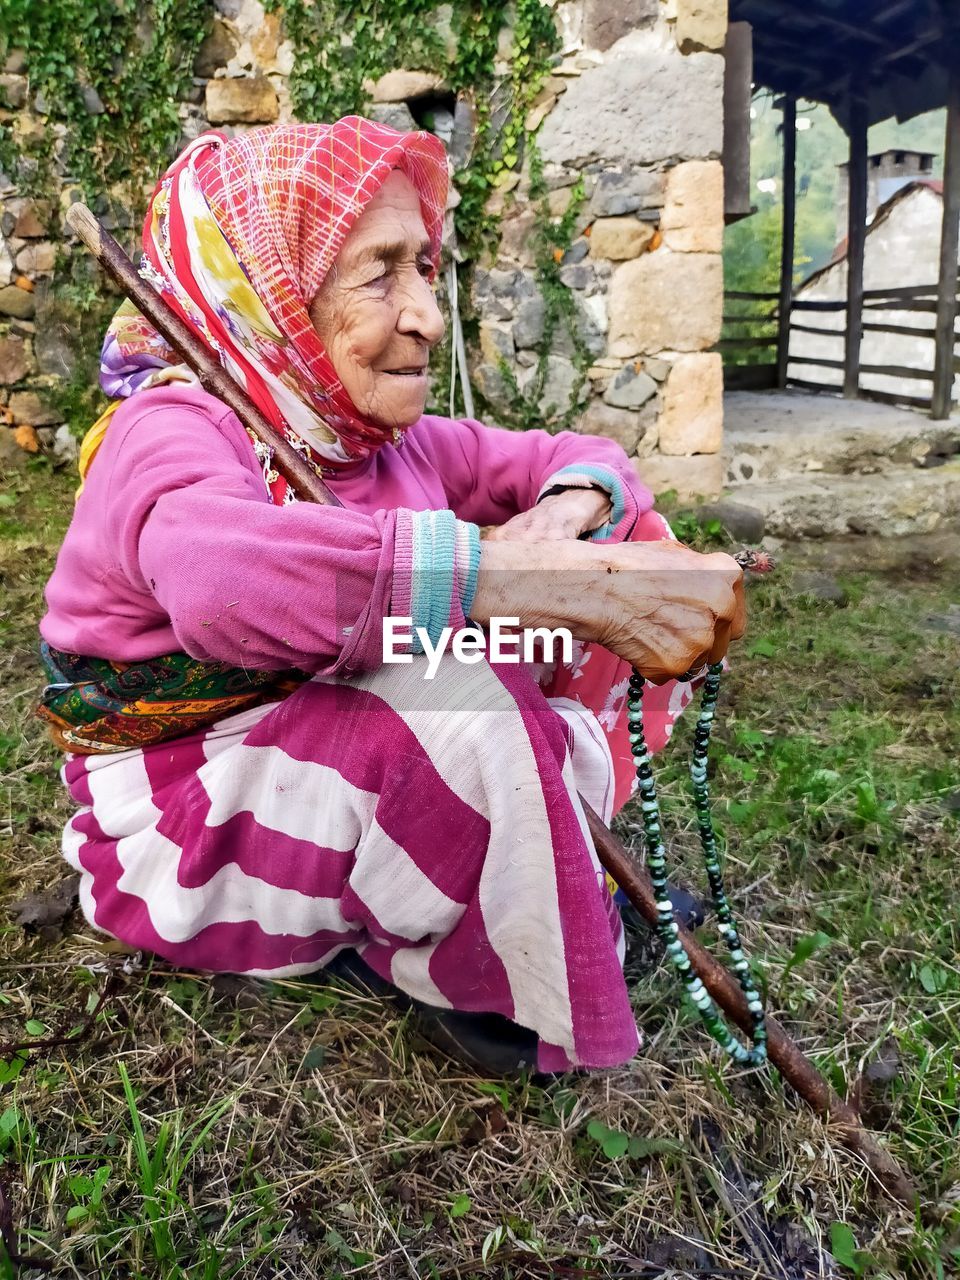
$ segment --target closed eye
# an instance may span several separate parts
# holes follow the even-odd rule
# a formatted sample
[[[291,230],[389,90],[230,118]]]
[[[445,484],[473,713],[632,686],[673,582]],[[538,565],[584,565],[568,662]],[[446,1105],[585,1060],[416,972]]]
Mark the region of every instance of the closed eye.
[[[363,288],[382,283],[394,272],[394,263],[387,261],[377,261],[370,264],[365,275],[359,280],[359,286]]]

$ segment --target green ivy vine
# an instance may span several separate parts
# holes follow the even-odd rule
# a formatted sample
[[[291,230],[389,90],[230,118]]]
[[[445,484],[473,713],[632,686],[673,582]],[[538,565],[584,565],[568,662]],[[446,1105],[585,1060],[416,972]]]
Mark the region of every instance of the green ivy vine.
[[[496,240],[497,218],[490,210],[492,194],[515,185],[526,155],[529,159],[530,199],[538,214],[533,235],[537,280],[546,305],[545,331],[533,380],[523,396],[510,372],[507,381],[512,390],[509,425],[542,424],[540,401],[552,342],[561,325],[571,334],[581,385],[589,360],[577,338],[573,297],[560,280],[560,263],[582,203],[582,187],[575,188],[571,205],[559,222],[549,216],[538,156],[525,122],[560,45],[552,12],[541,0],[451,0],[390,0],[263,0],[265,10],[278,13],[296,54],[289,84],[295,115],[302,120],[329,120],[367,107],[367,83],[400,66],[438,71],[449,94],[468,99],[474,110],[473,152],[454,177],[460,199],[455,215],[459,246],[468,262],[476,262]],[[0,59],[13,49],[22,51],[31,100],[45,127],[16,136],[13,112],[0,121],[0,168],[11,177],[20,193],[52,200],[66,181],[77,184],[83,198],[104,213],[112,203],[137,219],[151,180],[166,166],[181,134],[178,106],[191,92],[194,61],[215,13],[209,0],[0,0]],[[69,275],[57,289],[89,327],[100,325],[105,302],[81,255],[73,255]],[[577,409],[575,392],[568,406],[550,420],[552,429],[567,425]],[[511,31],[506,74],[497,64],[503,30]],[[476,332],[477,316],[464,315],[466,332]]]
[[[430,20],[436,7],[435,0],[403,0],[402,4],[385,5],[376,0],[355,0],[347,5],[336,0],[262,0],[267,12],[280,12],[286,33],[297,52],[289,84],[292,105],[298,118],[307,121],[329,121],[360,111],[366,100],[364,81],[378,78],[386,72],[401,65],[430,67],[444,59],[443,39]]]
[[[90,202],[123,183],[129,190],[125,193],[135,207],[143,204],[143,184],[159,173],[169,160],[182,131],[177,107],[190,90],[194,60],[214,14],[208,0],[23,0],[0,0],[0,57],[15,49],[22,51],[31,98],[47,119],[43,129],[16,141],[6,123],[0,135],[0,163],[24,195],[51,196],[64,176],[73,179]],[[61,142],[53,125],[66,126]]]
[[[560,278],[560,259],[568,247],[583,201],[583,185],[578,183],[567,211],[559,221],[550,218],[539,158],[525,120],[549,72],[560,43],[551,9],[539,0],[457,0],[442,6],[435,0],[405,0],[388,6],[377,0],[263,0],[268,10],[278,12],[296,53],[289,90],[296,115],[304,120],[330,120],[351,112],[363,113],[369,99],[365,85],[398,66],[439,71],[450,94],[469,99],[474,111],[473,148],[468,162],[453,175],[460,199],[454,214],[459,248],[469,262],[476,262],[496,240],[497,218],[490,211],[491,195],[516,183],[525,155],[529,158],[530,200],[538,214],[532,237],[537,281],[545,302],[545,324],[534,375],[525,392],[520,391],[514,372],[505,364],[500,367],[510,393],[510,408],[497,416],[508,426],[548,425],[553,431],[567,427],[578,412],[579,396],[590,360],[577,331],[574,299]],[[579,382],[566,406],[553,406],[545,423],[542,396],[553,341],[561,326],[570,334]],[[447,403],[450,349],[442,346],[435,361],[442,372],[433,391],[439,405]],[[511,31],[506,75],[496,73],[501,31]],[[464,331],[475,336],[478,317],[464,314]]]
[[[13,112],[0,125],[0,166],[21,193],[55,206],[63,185],[73,185],[101,216],[111,214],[132,240],[137,237],[147,192],[174,154],[182,131],[177,107],[191,90],[194,59],[214,16],[210,0],[0,0],[0,61],[18,49],[28,85],[30,106],[43,123],[23,133],[15,130]],[[102,333],[117,298],[86,253],[58,256],[53,294],[45,300],[45,324],[55,329],[71,353],[72,375],[48,389],[47,399],[80,431],[102,407],[95,371]]]
[[[473,155],[469,164],[454,176],[461,200],[455,215],[460,243],[470,256],[478,256],[496,226],[484,207],[503,176],[519,168],[523,155],[525,117],[549,70],[549,60],[559,43],[551,11],[539,0],[516,0],[512,7],[501,0],[460,0],[443,5],[434,0],[405,0],[387,5],[377,0],[264,0],[266,10],[279,13],[296,53],[289,87],[295,114],[302,120],[329,120],[364,109],[368,100],[364,84],[399,66],[438,70],[451,94],[471,97],[476,113]],[[492,112],[490,99],[497,82],[495,69],[500,31],[509,23],[513,26],[509,77],[499,90],[505,95],[505,111]]]
[[[560,272],[565,254],[573,242],[577,222],[586,199],[585,185],[582,176],[577,179],[571,191],[571,199],[563,215],[556,220],[550,215],[540,156],[534,141],[530,139],[530,196],[536,215],[533,238],[537,284],[545,304],[543,335],[537,349],[538,360],[528,389],[521,390],[513,371],[506,360],[500,360],[499,370],[510,391],[510,410],[503,424],[520,429],[543,425],[553,432],[569,429],[580,411],[580,394],[592,360],[577,326],[576,306],[572,291],[563,283]],[[577,379],[565,406],[544,405],[543,396],[549,360],[556,334],[561,328],[565,329],[571,343]]]

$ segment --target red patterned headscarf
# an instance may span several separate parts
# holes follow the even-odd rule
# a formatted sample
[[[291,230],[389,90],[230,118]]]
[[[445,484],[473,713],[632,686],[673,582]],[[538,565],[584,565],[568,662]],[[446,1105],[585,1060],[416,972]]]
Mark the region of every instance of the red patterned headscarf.
[[[436,270],[439,259],[448,174],[445,151],[439,139],[425,132],[406,133],[351,115],[332,124],[290,124],[252,130],[230,139],[218,132],[202,135],[181,154],[157,185],[144,224],[142,274],[160,291],[248,391],[270,422],[324,469],[335,469],[364,458],[394,436],[391,430],[363,417],[348,398],[307,312],[352,226],[394,168],[407,175],[417,192]],[[122,398],[159,382],[191,375],[152,327],[130,304],[123,304],[109,330],[102,355],[101,384],[109,395]],[[284,501],[285,487],[266,461],[274,501]]]

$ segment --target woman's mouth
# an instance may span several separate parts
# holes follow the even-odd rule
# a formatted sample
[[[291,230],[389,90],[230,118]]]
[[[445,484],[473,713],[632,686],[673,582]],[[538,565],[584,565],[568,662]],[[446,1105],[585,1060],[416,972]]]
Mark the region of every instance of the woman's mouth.
[[[411,379],[424,378],[426,373],[426,366],[418,366],[404,368],[385,370],[384,372],[391,376]]]

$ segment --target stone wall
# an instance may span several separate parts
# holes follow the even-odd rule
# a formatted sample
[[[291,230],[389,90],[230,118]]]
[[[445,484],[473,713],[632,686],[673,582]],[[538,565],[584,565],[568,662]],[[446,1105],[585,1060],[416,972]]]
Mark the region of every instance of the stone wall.
[[[561,218],[582,175],[585,201],[560,264],[560,282],[572,292],[576,341],[559,332],[550,347],[541,399],[544,407],[580,400],[577,429],[612,436],[623,445],[655,492],[675,487],[683,494],[715,494],[721,487],[722,358],[710,349],[719,338],[722,304],[723,175],[720,161],[726,0],[570,0],[551,4],[563,46],[526,122],[536,134],[550,216]],[[59,207],[20,198],[14,186],[0,192],[0,411],[27,447],[52,446],[60,421],[48,395],[55,379],[67,373],[52,278],[63,236],[62,214],[71,197],[67,178]],[[529,158],[498,190],[488,206],[500,218],[500,246],[469,272],[480,333],[470,352],[471,383],[483,399],[485,416],[495,422],[510,398],[500,362],[505,359],[521,392],[532,382],[542,349],[545,305],[535,282]],[[296,55],[276,13],[265,13],[258,0],[215,0],[214,28],[199,52],[190,100],[179,105],[184,144],[207,127],[240,128],[291,118],[287,83]],[[435,72],[399,67],[371,86],[368,114],[402,127],[411,125],[419,102],[444,90]],[[5,119],[21,130],[49,127],[16,51],[0,76]],[[447,139],[454,166],[469,152],[470,111],[451,111]],[[577,358],[586,350],[591,360],[583,381]],[[70,447],[63,428],[58,447]]]

